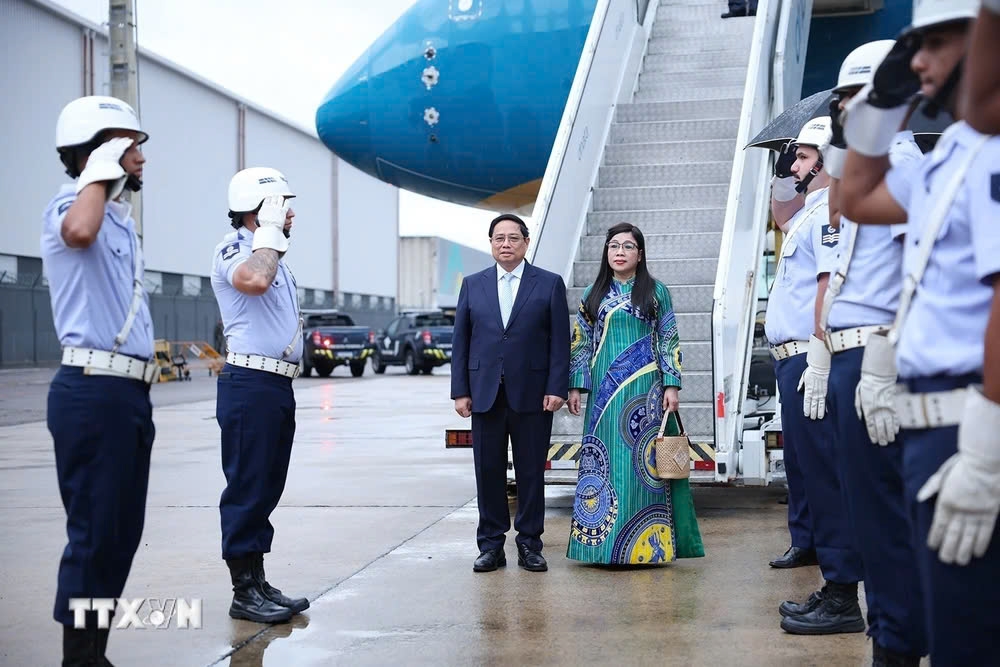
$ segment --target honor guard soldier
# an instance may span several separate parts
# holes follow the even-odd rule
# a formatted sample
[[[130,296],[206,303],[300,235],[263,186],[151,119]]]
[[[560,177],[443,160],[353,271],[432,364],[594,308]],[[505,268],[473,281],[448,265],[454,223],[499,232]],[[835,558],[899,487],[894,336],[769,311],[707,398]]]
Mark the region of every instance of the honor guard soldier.
[[[239,171],[231,180],[228,192],[229,214],[234,230],[215,248],[211,283],[221,312],[227,344],[226,364],[218,375],[216,416],[222,433],[222,464],[227,483],[220,500],[222,555],[230,569],[234,593],[229,616],[264,623],[282,622],[309,607],[308,598],[289,599],[265,580],[262,555],[270,551],[274,531],[269,519],[284,490],[295,430],[295,400],[292,381],[298,375],[303,343],[296,283],[282,258],[287,250],[294,213],[287,201],[294,196],[283,173],[271,168],[252,168]]]
[[[79,604],[90,610],[90,598],[118,598],[122,594],[143,529],[151,449],[155,434],[149,391],[158,371],[153,355],[153,328],[143,283],[144,265],[129,202],[120,200],[124,189],[139,191],[144,161],[138,146],[148,139],[132,107],[115,97],[89,96],[70,101],[61,111],[56,125],[56,146],[67,173],[77,183],[64,185],[45,210],[40,247],[49,286],[55,329],[63,349],[62,363],[49,387],[46,423],[53,438],[59,490],[67,516],[67,543],[60,564],[53,618],[64,626],[63,665],[109,664],[104,657],[110,629],[98,627],[96,610],[84,612],[85,628],[74,629],[74,608]]]
[[[902,287],[902,264],[904,225],[860,226],[841,214],[838,264],[821,304],[821,328],[831,357],[828,395],[836,428],[836,450],[846,508],[856,547],[861,556],[868,609],[868,634],[873,640],[874,665],[918,666],[922,655],[927,653],[925,625],[910,524],[903,492],[902,445],[892,426],[892,405],[883,401],[892,389],[880,376],[861,371],[865,343],[872,333],[888,331],[895,316]],[[896,41],[882,40],[863,44],[849,54],[842,64],[831,108],[833,138],[825,166],[832,179],[830,205],[839,209],[839,185],[846,153],[842,128],[836,119],[845,104],[870,80]],[[893,166],[920,160],[923,156],[910,130],[898,131],[888,152]]]
[[[1000,134],[1000,67],[996,67],[1000,59],[1000,0],[982,0],[982,5],[974,24],[968,52],[967,66],[965,74],[966,86],[959,103],[967,123],[977,131],[989,134]]]
[[[890,381],[898,375],[903,384],[895,386],[895,413],[903,443],[903,479],[923,593],[931,663],[936,667],[998,664],[994,640],[1000,630],[1000,548],[992,538],[1000,500],[1000,412],[996,339],[1000,313],[996,288],[1000,269],[1000,138],[980,134],[966,124],[956,103],[969,30],[980,3],[974,0],[922,1],[914,5],[912,25],[906,29],[866,87],[847,105],[842,118],[849,152],[844,169],[841,198],[845,214],[860,224],[907,223],[903,262],[903,289],[893,327],[887,335],[872,335],[865,349],[863,368]],[[932,153],[919,160],[890,167],[887,152],[918,91],[933,111],[946,108],[958,121],[944,132]],[[983,394],[984,364],[988,383]]]
[[[823,156],[831,140],[830,118],[824,117],[808,121],[792,145],[796,159],[791,168],[796,184],[776,183],[773,195],[776,202],[795,200],[791,195],[807,195],[790,219],[777,203],[773,207],[776,220],[786,231],[765,318],[765,328],[772,356],[776,359],[775,371],[781,404],[781,417],[786,457],[791,451],[802,472],[802,480],[789,479],[790,497],[798,481],[805,490],[817,559],[827,584],[804,603],[784,602],[780,607],[782,629],[793,634],[826,634],[863,631],[865,626],[858,601],[857,585],[861,577],[859,557],[854,550],[843,508],[843,501],[835,462],[833,420],[825,414],[825,374],[829,367],[829,354],[816,333],[818,319],[815,307],[817,294],[836,261],[837,230],[829,228],[828,176],[823,167]]]

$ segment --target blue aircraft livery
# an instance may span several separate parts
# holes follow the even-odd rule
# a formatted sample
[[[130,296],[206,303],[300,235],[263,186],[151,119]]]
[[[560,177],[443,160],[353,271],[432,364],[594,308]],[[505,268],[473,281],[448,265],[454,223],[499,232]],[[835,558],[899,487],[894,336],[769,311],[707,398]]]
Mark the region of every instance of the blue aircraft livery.
[[[418,0],[337,80],[315,113],[319,139],[340,158],[376,178],[400,188],[442,200],[493,210],[523,210],[534,204],[598,0]],[[883,9],[854,16],[814,16],[811,23],[802,97],[833,86],[842,60],[854,47],[871,40],[895,37],[910,21],[912,0],[885,0]]]

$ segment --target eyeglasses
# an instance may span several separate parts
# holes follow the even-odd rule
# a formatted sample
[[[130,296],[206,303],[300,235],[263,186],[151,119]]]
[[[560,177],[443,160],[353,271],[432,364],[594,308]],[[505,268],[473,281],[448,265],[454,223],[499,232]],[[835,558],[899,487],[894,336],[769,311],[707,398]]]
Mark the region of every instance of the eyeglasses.
[[[630,252],[638,249],[637,244],[630,242],[626,242],[623,244],[616,242],[611,242],[607,244],[608,249],[612,251],[616,251],[620,249],[624,249],[625,251]]]
[[[520,235],[497,235],[490,238],[494,245],[503,245],[505,241],[509,241],[513,245],[517,245],[522,241],[524,237]]]

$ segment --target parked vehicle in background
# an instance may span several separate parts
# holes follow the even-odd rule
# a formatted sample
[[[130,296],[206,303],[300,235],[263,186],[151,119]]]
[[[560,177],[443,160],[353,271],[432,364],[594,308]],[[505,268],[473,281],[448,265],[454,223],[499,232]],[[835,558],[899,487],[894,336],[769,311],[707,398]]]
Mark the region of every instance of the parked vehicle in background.
[[[359,377],[363,375],[368,357],[371,355],[375,340],[375,331],[369,327],[356,325],[350,315],[334,310],[302,310],[304,343],[302,361],[302,376],[310,376],[314,367],[320,377],[328,377],[338,365],[348,365],[352,376]]]
[[[379,330],[375,336],[375,348],[372,354],[372,368],[378,374],[384,373],[387,367],[393,365],[404,365],[408,374],[415,375],[420,373],[429,374],[437,367],[450,364],[454,323],[454,314],[439,310],[403,312],[387,326],[385,330]]]

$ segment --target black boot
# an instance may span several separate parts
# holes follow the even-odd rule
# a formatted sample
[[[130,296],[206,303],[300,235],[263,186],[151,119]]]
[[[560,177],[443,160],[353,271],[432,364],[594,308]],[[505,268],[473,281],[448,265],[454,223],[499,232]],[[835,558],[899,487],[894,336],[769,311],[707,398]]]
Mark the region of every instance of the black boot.
[[[811,594],[804,603],[797,603],[790,601],[783,602],[779,607],[779,612],[782,617],[795,616],[800,616],[808,613],[816,609],[821,603],[827,591],[827,587],[825,585],[823,588]]]
[[[100,667],[115,667],[105,656],[109,637],[110,629],[102,629],[98,628],[96,631],[97,635],[97,644],[99,660],[97,663]]]
[[[253,556],[245,556],[226,561],[231,573],[234,595],[229,614],[231,618],[247,620],[260,623],[278,623],[288,621],[292,615],[292,611],[269,600],[261,589],[253,574]]]
[[[70,625],[63,625],[63,654],[62,667],[100,667],[100,654],[96,632],[96,628],[89,627],[82,629],[77,629]]]
[[[254,553],[253,568],[254,577],[266,597],[273,602],[283,607],[289,608],[295,614],[299,613],[309,608],[310,604],[307,598],[299,598],[293,599],[283,595],[281,591],[269,584],[266,580],[263,564],[263,553]]]
[[[864,632],[865,622],[862,616],[858,599],[857,584],[839,584],[828,581],[823,600],[814,610],[799,616],[788,616],[782,619],[781,628],[791,634],[813,635]]]

